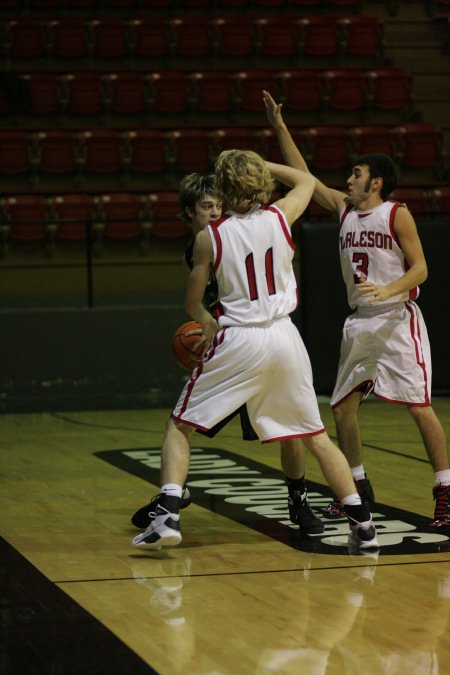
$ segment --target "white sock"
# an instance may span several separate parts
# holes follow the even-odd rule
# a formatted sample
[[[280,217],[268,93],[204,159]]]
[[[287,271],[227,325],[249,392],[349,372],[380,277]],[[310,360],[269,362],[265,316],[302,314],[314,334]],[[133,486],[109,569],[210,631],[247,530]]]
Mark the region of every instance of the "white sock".
[[[358,493],[354,493],[343,498],[340,502],[344,505],[361,505],[361,499]],[[359,522],[359,525],[363,527],[364,529],[368,529],[372,523],[369,519],[369,521],[365,521]]]
[[[160,492],[169,496],[175,496],[181,498],[183,489],[183,487],[179,485],[172,483],[167,483],[169,484],[164,484],[161,488]]]
[[[361,499],[359,494],[357,493],[353,493],[343,498],[341,501],[342,504],[350,506],[351,505],[361,505]]]
[[[365,478],[365,473],[363,464],[362,464],[355,467],[351,467],[351,472],[353,477],[355,481],[360,480]]]
[[[444,470],[435,472],[435,477],[436,485],[440,484],[444,486],[446,486],[450,485],[450,469],[446,469],[448,470]]]

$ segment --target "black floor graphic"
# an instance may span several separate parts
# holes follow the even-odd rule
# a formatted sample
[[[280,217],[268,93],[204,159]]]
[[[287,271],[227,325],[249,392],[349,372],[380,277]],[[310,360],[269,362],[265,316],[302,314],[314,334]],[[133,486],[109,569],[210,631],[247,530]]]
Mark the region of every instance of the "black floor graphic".
[[[346,519],[333,520],[324,518],[325,532],[318,535],[299,535],[298,527],[290,523],[287,506],[287,490],[281,472],[264,465],[219,448],[203,448],[198,446],[192,448],[190,469],[187,483],[194,503],[242,524],[291,547],[303,551],[337,555],[350,553],[347,546],[348,525]],[[435,532],[429,525],[431,519],[423,516],[376,502],[373,515],[377,528],[381,554],[400,554],[450,552],[450,530]],[[97,456],[118,468],[157,485],[159,481],[160,448],[133,448],[98,452]],[[330,488],[308,480],[308,495],[313,509],[327,505],[332,497]],[[430,490],[430,512],[433,507]],[[144,502],[136,504],[136,509],[145,503],[145,493]]]
[[[0,674],[8,675],[122,675],[129,673],[135,675],[157,675],[156,671],[145,663],[130,649],[103,625],[42,574],[16,550],[0,537],[1,602]]]

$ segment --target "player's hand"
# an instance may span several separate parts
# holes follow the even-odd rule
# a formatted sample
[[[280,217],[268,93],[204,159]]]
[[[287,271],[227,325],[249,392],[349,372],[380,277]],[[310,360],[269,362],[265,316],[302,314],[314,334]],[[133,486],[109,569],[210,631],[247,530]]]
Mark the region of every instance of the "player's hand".
[[[263,90],[263,101],[265,106],[267,118],[270,124],[275,128],[281,125],[283,121],[281,112],[282,104],[277,104],[269,92]]]
[[[208,343],[206,338],[201,328],[197,328],[199,329],[193,329],[185,333],[186,336],[199,335],[199,340],[194,343],[192,347],[192,351],[196,352],[198,347],[200,347],[203,343],[204,345],[204,351],[206,351],[207,346],[208,348]]]
[[[203,335],[205,339],[208,346],[210,345],[219,329],[220,328],[216,320],[212,316],[204,321],[202,323]]]
[[[367,281],[362,281],[356,285],[356,289],[357,289],[361,296],[365,297],[371,302],[379,301],[383,301],[388,299],[392,296],[386,287],[376,285]]]

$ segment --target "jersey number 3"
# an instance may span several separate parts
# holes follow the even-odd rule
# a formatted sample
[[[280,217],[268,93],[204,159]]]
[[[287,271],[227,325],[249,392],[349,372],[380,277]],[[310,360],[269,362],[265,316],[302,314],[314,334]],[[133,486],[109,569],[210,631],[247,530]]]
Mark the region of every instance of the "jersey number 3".
[[[368,275],[368,267],[369,261],[368,254],[363,252],[355,252],[353,254],[352,261],[355,265],[356,262],[354,278],[354,283],[357,284],[361,282],[366,280]]]

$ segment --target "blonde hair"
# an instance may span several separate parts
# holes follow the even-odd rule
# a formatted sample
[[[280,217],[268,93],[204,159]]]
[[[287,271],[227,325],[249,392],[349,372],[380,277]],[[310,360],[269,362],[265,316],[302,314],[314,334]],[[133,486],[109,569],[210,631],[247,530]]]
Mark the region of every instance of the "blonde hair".
[[[247,210],[256,204],[268,202],[275,187],[272,177],[263,159],[255,152],[248,150],[229,150],[220,154],[215,163],[216,190],[230,209],[237,210]]]

